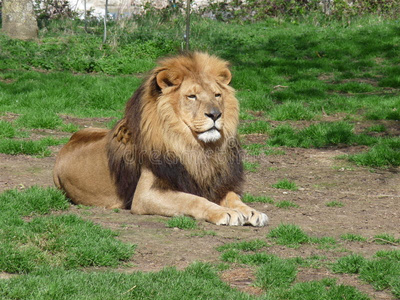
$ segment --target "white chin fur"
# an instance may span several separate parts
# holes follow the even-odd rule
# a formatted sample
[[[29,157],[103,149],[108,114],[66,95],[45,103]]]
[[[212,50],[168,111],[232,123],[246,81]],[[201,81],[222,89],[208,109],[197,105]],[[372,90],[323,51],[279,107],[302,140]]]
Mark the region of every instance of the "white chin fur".
[[[213,129],[202,133],[198,135],[198,139],[206,143],[213,142],[214,142],[221,138],[221,135],[219,131],[215,129]]]

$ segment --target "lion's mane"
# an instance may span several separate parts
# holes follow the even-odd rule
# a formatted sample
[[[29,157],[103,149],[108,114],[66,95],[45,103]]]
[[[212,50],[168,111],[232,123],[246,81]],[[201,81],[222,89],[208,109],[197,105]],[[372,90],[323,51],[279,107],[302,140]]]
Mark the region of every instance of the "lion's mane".
[[[164,70],[168,70],[178,78],[184,80],[189,76],[200,78],[203,73],[213,77],[222,76],[228,69],[228,63],[218,58],[202,53],[192,53],[164,59],[158,65],[150,74],[127,103],[123,119],[109,132],[107,150],[109,167],[116,184],[119,196],[123,199],[127,208],[131,206],[132,199],[140,176],[141,167],[148,167],[158,179],[152,188],[168,189],[184,192],[200,196],[218,204],[229,190],[242,194],[243,170],[240,154],[240,147],[237,136],[238,116],[238,103],[233,90],[229,85],[221,86],[225,91],[225,99],[224,126],[221,133],[222,137],[217,143],[207,144],[199,141],[182,127],[186,126],[176,117],[178,85],[166,94],[162,93],[156,79],[157,74]]]

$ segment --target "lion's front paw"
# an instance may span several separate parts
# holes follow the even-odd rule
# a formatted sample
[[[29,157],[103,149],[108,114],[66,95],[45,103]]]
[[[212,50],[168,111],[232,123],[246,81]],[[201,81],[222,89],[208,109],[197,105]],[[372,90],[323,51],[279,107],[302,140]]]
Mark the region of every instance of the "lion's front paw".
[[[217,225],[241,226],[245,224],[246,220],[245,216],[240,212],[235,210],[231,210],[223,212],[222,212],[215,215],[213,219],[215,220],[210,220],[211,222],[216,224]]]
[[[253,226],[259,226],[257,227],[266,226],[268,223],[269,219],[267,215],[263,213],[253,210],[252,210],[250,215],[248,216],[246,221],[245,224],[249,224]]]

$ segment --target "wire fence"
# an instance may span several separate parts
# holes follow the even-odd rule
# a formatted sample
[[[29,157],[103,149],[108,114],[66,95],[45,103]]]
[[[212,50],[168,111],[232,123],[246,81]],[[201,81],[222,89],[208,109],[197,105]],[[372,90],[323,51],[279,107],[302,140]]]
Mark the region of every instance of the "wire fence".
[[[165,6],[159,7],[144,3],[140,13],[133,13],[133,8],[138,9],[139,1],[128,2],[129,6],[114,6],[116,0],[108,0],[109,7],[105,8],[106,0],[101,1],[103,15],[96,15],[88,0],[50,0],[26,0],[34,2],[34,7],[39,29],[39,42],[20,44],[6,39],[5,35],[0,35],[3,42],[0,56],[7,58],[7,68],[14,68],[18,66],[46,69],[69,70],[77,72],[102,72],[113,75],[145,72],[151,68],[155,59],[169,54],[192,49],[217,53],[221,49],[231,49],[226,56],[232,56],[237,51],[237,45],[246,45],[250,35],[256,35],[259,28],[274,26],[285,20],[297,25],[297,21],[305,20],[317,26],[330,26],[329,22],[346,26],[359,16],[374,15],[382,20],[386,18],[397,18],[400,14],[400,0],[367,0],[363,1],[331,0],[256,0],[208,1],[206,6],[200,6],[198,0],[186,1],[176,0],[164,1]],[[262,27],[253,27],[244,33],[240,33],[243,23],[259,22]],[[229,38],[224,32],[236,30],[234,38]],[[221,23],[232,23],[228,27]],[[78,10],[81,2],[83,11]],[[125,9],[131,9],[128,14]]]
[[[354,18],[367,14],[374,14],[386,18],[397,18],[400,14],[400,0],[266,0],[249,0],[245,1],[235,0],[222,1],[217,0],[93,0],[32,0],[40,28],[47,27],[50,21],[56,19],[79,19],[84,21],[85,31],[89,32],[88,26],[95,27],[97,32],[101,27],[103,31],[103,44],[107,41],[108,36],[107,23],[119,23],[122,28],[130,21],[141,21],[138,19],[153,18],[161,22],[169,22],[173,19],[179,18],[185,22],[182,34],[184,41],[184,49],[188,50],[190,46],[190,16],[204,17],[225,22],[251,22],[263,20],[270,18],[288,18],[297,19],[312,15],[318,21],[341,20],[345,22],[350,22]],[[2,0],[0,0],[0,8]]]

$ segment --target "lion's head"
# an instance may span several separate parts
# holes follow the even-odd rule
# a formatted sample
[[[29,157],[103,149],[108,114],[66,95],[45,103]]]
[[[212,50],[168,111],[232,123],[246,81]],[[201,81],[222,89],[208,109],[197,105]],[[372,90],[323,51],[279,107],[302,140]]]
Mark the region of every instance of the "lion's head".
[[[233,95],[233,89],[228,86],[231,80],[231,75],[226,62],[215,57],[202,53],[195,53],[189,56],[183,56],[176,58],[172,58],[161,61],[160,66],[154,73],[158,87],[162,90],[159,99],[160,107],[168,102],[173,107],[177,117],[183,122],[196,139],[205,143],[212,143],[221,139],[222,134],[233,135],[237,125],[238,105],[237,101]],[[224,120],[228,120],[227,126],[224,126]]]
[[[110,142],[110,168],[117,181],[127,182],[119,186],[121,193],[126,194],[130,181],[120,174],[122,169],[126,171],[126,178],[138,177],[131,174],[133,171],[141,173],[139,164],[146,164],[160,180],[160,185],[205,197],[216,202],[229,190],[240,192],[242,177],[242,167],[239,155],[239,148],[237,133],[239,106],[233,90],[229,85],[231,77],[227,62],[216,57],[203,53],[197,52],[164,59],[163,58],[127,104],[124,118],[120,122],[113,130],[114,139]],[[135,163],[128,166],[115,158],[124,156],[127,148],[132,155],[130,161]],[[120,141],[125,141],[123,147]],[[131,195],[126,195],[129,200]]]

